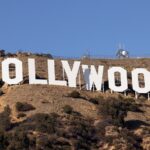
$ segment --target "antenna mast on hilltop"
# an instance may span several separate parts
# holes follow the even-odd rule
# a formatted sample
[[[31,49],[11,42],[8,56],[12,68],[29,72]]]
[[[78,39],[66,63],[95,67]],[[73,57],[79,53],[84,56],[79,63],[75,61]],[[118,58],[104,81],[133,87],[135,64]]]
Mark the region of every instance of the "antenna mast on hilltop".
[[[88,49],[87,48],[86,52],[82,57],[82,59],[90,59],[91,55],[90,57],[90,50]]]
[[[129,51],[125,50],[125,46],[121,44],[119,44],[118,47],[117,54],[116,52],[116,57],[120,58],[118,59],[125,58],[129,58]]]

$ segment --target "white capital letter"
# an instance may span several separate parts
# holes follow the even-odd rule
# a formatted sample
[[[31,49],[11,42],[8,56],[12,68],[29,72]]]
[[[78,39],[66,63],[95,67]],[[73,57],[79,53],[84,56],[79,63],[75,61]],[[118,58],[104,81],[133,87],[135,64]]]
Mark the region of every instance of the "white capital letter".
[[[62,63],[63,68],[65,71],[68,78],[68,81],[69,87],[76,87],[76,80],[80,65],[80,61],[75,61],[73,65],[72,70],[70,67],[68,61],[61,61]]]
[[[48,74],[49,80],[49,84],[54,85],[56,85],[67,86],[67,82],[65,81],[55,80],[55,65],[54,60],[48,60]]]
[[[102,81],[104,66],[98,66],[98,74],[94,66],[92,64],[90,70],[88,66],[89,65],[82,65],[83,72],[85,81],[86,81],[86,88],[87,90],[91,90],[94,83],[96,87],[97,92],[98,91],[101,91]]]
[[[127,90],[128,86],[127,77],[127,71],[124,69],[120,67],[113,67],[109,69],[108,72],[109,87],[110,89],[116,92],[122,92],[126,90]],[[122,86],[116,86],[115,79],[115,73],[118,72],[120,73],[120,78],[121,80],[120,79],[121,85]]]
[[[5,59],[2,63],[2,77],[3,81],[7,83],[8,84],[17,84],[23,80],[23,76],[22,63],[21,61],[15,58],[9,58]],[[13,78],[10,78],[9,71],[9,66],[10,64],[14,64],[15,66],[15,71],[14,69],[15,73],[15,78],[11,79]]]
[[[132,80],[133,90],[134,90],[139,93],[148,93],[150,90],[150,72],[147,70],[143,68],[136,68],[138,69],[134,69],[132,72]],[[143,74],[144,76],[145,87],[144,88],[140,87],[139,82],[138,74],[139,76],[139,74]]]
[[[47,84],[47,80],[41,79],[36,79],[35,66],[35,60],[33,59],[28,59],[28,65],[29,79],[29,84]]]

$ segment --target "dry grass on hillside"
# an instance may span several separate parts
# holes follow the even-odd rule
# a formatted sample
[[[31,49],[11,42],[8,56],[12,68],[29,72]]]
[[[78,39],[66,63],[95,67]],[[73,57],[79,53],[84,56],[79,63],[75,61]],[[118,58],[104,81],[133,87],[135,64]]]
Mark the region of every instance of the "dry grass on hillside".
[[[47,148],[54,147],[52,149],[60,150],[68,148],[68,150],[89,149],[96,150],[100,149],[101,150],[131,150],[149,150],[150,148],[150,101],[144,100],[143,96],[141,100],[135,100],[130,94],[127,98],[118,93],[111,94],[109,90],[105,93],[97,92],[92,92],[61,86],[39,85],[33,85],[25,84],[10,86],[4,84],[1,89],[5,93],[0,96],[0,105],[1,117],[7,116],[6,109],[4,115],[3,110],[8,104],[12,112],[10,113],[11,123],[8,116],[5,121],[10,123],[11,127],[9,130],[4,132],[4,134],[0,134],[4,139],[9,135],[12,139],[19,138],[22,143],[24,143],[24,138],[28,139],[31,143],[31,140],[40,149],[42,145],[49,147]],[[81,60],[82,64],[91,64],[96,66],[101,65],[105,65],[104,78],[107,82],[107,69],[111,66],[122,66],[129,71],[137,67],[144,67],[150,70],[150,64],[149,66],[150,59],[126,59],[124,60]],[[35,56],[32,58],[36,58],[37,72],[37,76],[43,78],[47,78],[47,58]],[[125,124],[119,127],[109,122],[109,119],[115,117],[110,113],[114,113],[117,112],[118,117],[125,117]],[[60,60],[56,59],[56,79],[62,79],[62,70]],[[123,109],[128,107],[128,100],[134,101],[134,104],[139,107],[140,111],[129,111]],[[24,76],[28,76],[27,57],[18,57],[23,61],[24,69]],[[27,106],[32,109],[32,105],[35,108],[28,111],[18,111],[15,105],[19,102],[20,109],[24,105],[26,105],[24,110],[28,110]],[[67,96],[74,91],[79,92],[78,98]],[[105,117],[100,113],[100,108],[104,107],[107,114]],[[14,141],[11,146],[16,145],[16,147],[21,143],[13,144],[20,141]],[[109,100],[110,100],[114,107],[109,106]],[[112,100],[119,100],[118,103],[113,102]],[[69,60],[70,64],[72,64],[74,60]],[[119,110],[118,104],[123,108]],[[116,117],[114,121],[119,121]],[[127,102],[123,103],[122,104],[122,100]],[[39,123],[39,127],[35,125]],[[58,120],[53,119],[56,117]],[[107,113],[107,107],[109,108]],[[35,129],[32,129],[34,125]],[[45,142],[43,144],[43,138]],[[83,77],[82,82],[83,84]]]

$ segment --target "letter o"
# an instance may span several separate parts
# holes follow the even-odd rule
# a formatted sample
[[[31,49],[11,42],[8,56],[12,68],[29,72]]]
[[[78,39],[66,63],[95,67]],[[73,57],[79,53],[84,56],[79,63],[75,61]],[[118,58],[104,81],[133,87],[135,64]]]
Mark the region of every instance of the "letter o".
[[[127,90],[128,86],[127,75],[127,71],[121,67],[113,67],[109,69],[108,72],[109,87],[110,89],[116,92],[125,92],[123,91]],[[115,73],[118,72],[120,73],[121,81],[121,86],[116,86],[115,79]]]
[[[8,84],[17,84],[23,80],[23,75],[22,66],[22,62],[19,60],[15,58],[9,58],[5,59],[2,63],[2,80]],[[16,77],[12,79],[10,78],[9,71],[9,66],[10,64],[14,64],[15,66],[15,71]]]
[[[143,68],[136,68],[138,69],[134,69],[132,72],[132,82],[133,90],[137,92],[138,93],[148,93],[150,90],[150,72],[147,70]],[[139,80],[138,76],[139,74],[143,74],[144,76],[145,87],[143,88],[142,89],[139,85]]]

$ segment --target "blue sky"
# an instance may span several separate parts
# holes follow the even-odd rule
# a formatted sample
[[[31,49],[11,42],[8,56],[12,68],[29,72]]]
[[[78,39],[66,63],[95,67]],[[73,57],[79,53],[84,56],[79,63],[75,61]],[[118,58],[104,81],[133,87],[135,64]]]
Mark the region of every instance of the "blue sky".
[[[132,55],[137,55],[142,56],[148,54],[150,55],[150,0],[23,0],[0,0],[0,48],[13,52],[19,49],[29,51],[51,53],[54,55],[75,57],[83,55],[88,50],[91,55],[101,55],[99,56],[108,55],[114,55],[119,44],[120,43],[124,44],[126,49],[129,50]]]

